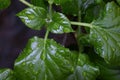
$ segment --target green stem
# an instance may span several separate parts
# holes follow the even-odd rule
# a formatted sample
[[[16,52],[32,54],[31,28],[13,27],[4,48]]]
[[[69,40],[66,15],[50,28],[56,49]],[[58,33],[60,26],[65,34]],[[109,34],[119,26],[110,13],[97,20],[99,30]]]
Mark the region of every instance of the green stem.
[[[81,11],[79,9],[78,14],[78,22],[81,22]],[[78,33],[82,32],[81,31],[80,25],[78,25],[79,29],[78,27]]]
[[[44,48],[45,50],[47,39],[49,34],[49,30],[48,29],[45,35],[44,42]]]
[[[44,60],[45,60],[46,56],[46,49],[47,39],[49,34],[49,30],[48,29],[45,35],[43,48],[43,51],[41,55],[41,59]]]
[[[81,46],[79,41],[79,37],[82,31],[81,32],[81,27],[82,26],[78,25],[77,34],[76,39],[77,37],[77,42],[79,47],[78,48],[80,53],[82,51]],[[81,10],[79,8],[78,13],[78,22],[81,22]],[[80,5],[77,6],[80,8]]]
[[[46,56],[46,49],[47,39],[49,34],[49,30],[47,29],[44,39],[44,44],[43,48],[42,59],[45,60]],[[49,4],[49,17],[51,21],[52,18],[52,4]],[[47,27],[49,24],[48,22]]]
[[[45,35],[44,42],[44,46],[45,44],[44,48],[46,45],[46,42],[49,34],[49,30],[48,29]]]
[[[49,4],[49,11],[50,21],[52,18],[52,4]]]
[[[21,0],[19,1],[26,5],[30,7],[33,7],[33,5],[24,0]]]
[[[71,25],[75,25],[88,27],[91,28],[93,28],[93,25],[89,23],[76,22],[72,22],[71,20]]]

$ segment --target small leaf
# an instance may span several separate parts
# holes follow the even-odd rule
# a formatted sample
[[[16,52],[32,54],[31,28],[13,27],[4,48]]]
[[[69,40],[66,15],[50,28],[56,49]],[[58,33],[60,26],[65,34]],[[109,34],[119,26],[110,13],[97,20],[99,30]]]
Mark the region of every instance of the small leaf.
[[[61,13],[60,13],[57,12],[53,13],[52,17],[52,21],[50,22],[48,27],[51,32],[54,33],[60,33],[58,34],[62,33],[66,33],[73,32],[73,30],[71,26],[70,22],[65,15]]]
[[[75,58],[78,60],[76,66],[74,68],[74,73],[69,76],[68,79],[69,80],[96,80],[96,77],[99,75],[100,71],[99,73],[99,68],[98,67],[93,65],[90,61],[87,55],[83,54],[79,54],[78,58]]]
[[[12,2],[9,0],[0,0],[0,10],[3,9],[7,8],[10,4]]]
[[[45,24],[45,20],[47,16],[47,13],[45,9],[41,7],[35,7],[31,8],[27,8],[22,11],[16,15],[20,17],[18,18],[22,18],[21,19],[25,24],[26,25],[31,28],[35,30],[40,30],[43,25]]]
[[[105,59],[106,62],[113,65],[120,65],[120,7],[115,4],[114,2],[111,2],[107,4],[103,13],[100,18],[93,22],[93,24],[97,26],[93,26],[93,27],[90,32],[90,36],[91,42],[94,46],[97,54],[98,54]]]
[[[45,50],[44,47],[44,39],[40,39],[36,37],[35,37],[31,39],[30,40],[27,45],[26,47],[22,53],[18,58],[15,63],[14,72],[15,70],[15,75],[17,78],[17,80],[65,80],[67,77],[72,71],[72,67],[69,61],[69,55],[70,51],[62,46],[58,44],[53,40],[47,40]],[[45,54],[46,56],[46,58],[44,59],[42,58],[42,54]]]
[[[8,69],[0,69],[0,80],[15,80],[14,76],[13,78],[13,74],[12,70]]]

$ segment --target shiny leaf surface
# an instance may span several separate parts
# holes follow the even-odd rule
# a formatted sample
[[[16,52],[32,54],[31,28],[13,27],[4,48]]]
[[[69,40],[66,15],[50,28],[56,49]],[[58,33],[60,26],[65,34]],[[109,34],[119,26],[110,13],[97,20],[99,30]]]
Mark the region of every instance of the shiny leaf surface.
[[[94,46],[97,53],[98,54],[105,59],[106,62],[112,64],[116,65],[120,65],[120,7],[115,4],[114,2],[111,2],[107,4],[104,11],[102,15],[102,17],[101,17],[97,20],[93,22],[94,25],[98,25],[97,26],[93,26],[93,27],[90,32],[90,37],[92,42],[91,42]]]
[[[45,9],[41,7],[35,7],[31,8],[27,8],[22,11],[16,15],[20,17],[18,18],[22,18],[21,19],[25,24],[26,25],[31,28],[35,30],[40,30],[41,28],[45,23],[46,17],[47,17],[47,13]]]
[[[13,74],[12,70],[8,69],[0,69],[0,80],[15,80],[14,76],[13,78]]]
[[[113,2],[108,2],[110,3],[106,4],[104,11],[102,12],[99,18],[95,21],[92,23],[94,24],[101,27],[108,28],[112,28],[120,25],[119,21],[120,23],[120,7],[116,4]]]
[[[12,2],[9,0],[0,0],[0,10],[3,9],[7,8],[10,4]]]
[[[90,61],[87,55],[83,54],[79,54],[78,58],[75,59],[79,60],[75,63],[77,63],[75,67],[74,68],[74,73],[68,77],[68,80],[96,80],[96,77],[99,75],[100,71],[99,73],[99,68],[98,67],[93,65]]]
[[[72,66],[70,64],[69,59],[69,55],[70,51],[62,46],[58,44],[53,40],[47,40],[47,45],[46,43],[45,52],[44,49],[44,40],[36,37],[35,37],[31,39],[30,40],[27,45],[23,52],[22,53],[18,58],[15,63],[15,67],[14,69],[15,75],[17,78],[17,80],[27,80],[25,79],[30,80],[65,80],[68,75],[72,72]],[[42,58],[43,56],[42,57],[43,53],[46,57],[44,59]]]
[[[105,61],[99,59],[99,62],[97,59],[96,64],[99,66],[100,70],[100,74],[98,78],[98,79],[103,80],[119,80],[120,78],[120,73],[119,72],[120,70],[114,67],[111,67],[111,65],[106,64]]]
[[[55,12],[54,14],[53,12],[52,19],[52,20],[49,24],[48,29],[53,33],[66,33],[73,32],[73,30],[71,26],[70,22],[65,15],[61,13]]]

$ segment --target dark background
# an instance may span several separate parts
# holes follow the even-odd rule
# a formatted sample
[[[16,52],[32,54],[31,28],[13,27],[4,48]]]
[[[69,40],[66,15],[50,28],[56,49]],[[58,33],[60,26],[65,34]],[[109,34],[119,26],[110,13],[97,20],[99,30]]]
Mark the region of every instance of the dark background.
[[[25,44],[26,46],[28,40],[32,37],[35,36],[44,37],[45,31],[45,29],[39,30],[41,31],[36,31],[31,29],[24,25],[24,23],[22,23],[20,19],[15,15],[26,7],[25,5],[19,2],[19,0],[11,0],[11,5],[6,9],[0,11],[0,66],[1,68],[5,67],[9,68],[13,68],[14,64],[14,62],[15,60],[25,47]],[[73,33],[67,34],[63,34],[59,35],[50,33],[49,38],[54,38],[56,41],[65,46],[72,49],[77,49],[73,46],[76,46],[76,43],[75,38]]]

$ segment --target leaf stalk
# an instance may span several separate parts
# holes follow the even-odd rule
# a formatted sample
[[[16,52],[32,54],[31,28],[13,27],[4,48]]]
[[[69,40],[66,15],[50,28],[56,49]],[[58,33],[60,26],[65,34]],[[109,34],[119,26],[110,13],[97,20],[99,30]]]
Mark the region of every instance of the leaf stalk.
[[[32,7],[34,6],[25,0],[21,0],[19,1],[26,5],[30,7]]]
[[[71,21],[71,25],[84,26],[86,27],[93,28],[93,25],[89,23],[76,22]]]

